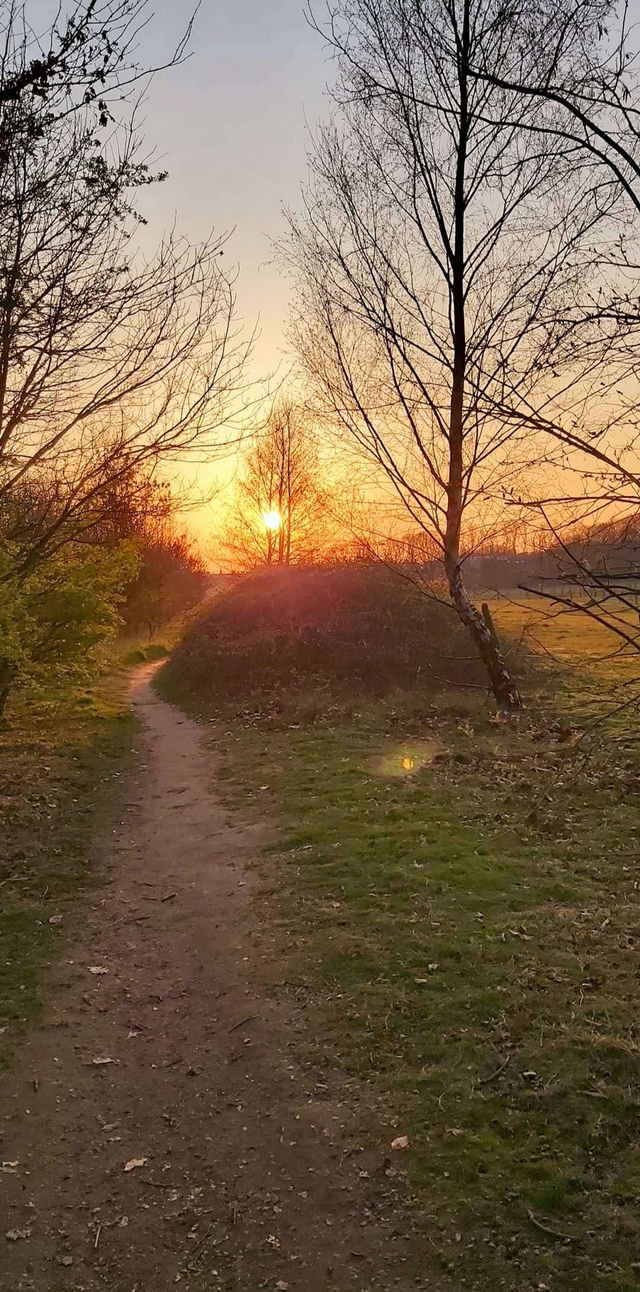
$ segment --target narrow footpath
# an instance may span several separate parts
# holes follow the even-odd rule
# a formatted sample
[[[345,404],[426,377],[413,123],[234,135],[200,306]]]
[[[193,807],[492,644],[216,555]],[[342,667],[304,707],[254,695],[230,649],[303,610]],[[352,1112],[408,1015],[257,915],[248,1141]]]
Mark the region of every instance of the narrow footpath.
[[[81,942],[54,965],[45,1016],[18,1052],[11,1071],[0,1083],[0,1287],[3,1292],[113,1292],[255,1292],[262,1288],[293,1292],[377,1292],[441,1287],[430,1261],[435,1245],[396,1194],[396,1179],[382,1155],[340,1141],[350,1115],[333,1088],[295,1059],[299,1019],[261,979],[253,938],[260,904],[252,899],[252,861],[264,837],[264,827],[231,817],[215,796],[215,763],[197,724],[157,698],[149,686],[155,666],[144,666],[135,675],[131,695],[142,719],[137,768],[132,775],[122,821],[100,849],[110,884],[96,889]]]

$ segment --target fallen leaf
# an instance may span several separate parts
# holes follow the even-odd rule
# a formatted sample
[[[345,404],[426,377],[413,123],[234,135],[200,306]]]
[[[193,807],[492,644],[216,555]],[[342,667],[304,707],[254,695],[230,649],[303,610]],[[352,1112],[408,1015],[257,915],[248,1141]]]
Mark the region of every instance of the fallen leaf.
[[[405,1134],[394,1139],[391,1144],[391,1149],[396,1150],[406,1150],[409,1146],[409,1138]]]
[[[10,1173],[14,1173],[19,1165],[19,1160],[12,1161],[4,1160],[1,1165],[2,1172]]]
[[[31,1229],[12,1229],[14,1230],[7,1231],[5,1235],[6,1239],[10,1241],[27,1240],[31,1235]]]
[[[112,1064],[118,1061],[110,1057],[106,1056],[97,1056],[92,1059],[92,1064],[95,1066],[102,1066]]]
[[[123,1228],[128,1226],[129,1220],[127,1216],[123,1215],[120,1219],[117,1226]]]
[[[108,974],[108,968],[101,966],[89,966],[89,972],[95,976]]]
[[[67,1255],[62,1257],[60,1263],[62,1265],[67,1267],[73,1265],[73,1257]]]
[[[286,1292],[290,1285],[287,1281],[283,1280],[278,1280],[275,1284],[275,1288],[280,1292]]]
[[[56,914],[49,917],[48,924],[53,926],[62,925],[64,917],[60,914]]]
[[[269,1235],[266,1240],[267,1244],[275,1249],[280,1248],[281,1244],[279,1238],[274,1235]]]
[[[148,1158],[143,1156],[142,1158],[135,1158],[131,1159],[125,1164],[124,1169],[125,1172],[129,1172],[137,1168],[142,1167],[147,1164]]]

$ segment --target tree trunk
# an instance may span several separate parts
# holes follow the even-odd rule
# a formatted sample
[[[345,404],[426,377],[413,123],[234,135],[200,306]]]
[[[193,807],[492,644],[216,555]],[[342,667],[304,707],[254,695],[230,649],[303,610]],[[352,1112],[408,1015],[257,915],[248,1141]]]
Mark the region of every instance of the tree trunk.
[[[0,717],[2,716],[17,670],[15,663],[5,658],[0,658]]]
[[[473,603],[464,583],[459,561],[445,560],[445,567],[451,599],[458,615],[471,637],[478,651],[486,670],[494,698],[500,707],[508,710],[521,709],[522,700],[501,651],[499,642],[491,621],[490,612],[484,617]]]
[[[465,436],[465,395],[467,360],[466,279],[466,226],[467,194],[466,173],[470,120],[468,89],[471,24],[471,0],[465,0],[462,19],[461,38],[456,52],[460,103],[460,116],[457,149],[454,200],[454,233],[451,251],[451,280],[453,363],[449,425],[449,469],[447,485],[447,509],[444,548],[444,565],[451,599],[459,617],[474,642],[486,670],[493,694],[499,706],[510,709],[521,708],[521,699],[505,663],[490,619],[485,619],[472,602],[463,580],[460,555],[462,521],[465,502],[464,440]]]

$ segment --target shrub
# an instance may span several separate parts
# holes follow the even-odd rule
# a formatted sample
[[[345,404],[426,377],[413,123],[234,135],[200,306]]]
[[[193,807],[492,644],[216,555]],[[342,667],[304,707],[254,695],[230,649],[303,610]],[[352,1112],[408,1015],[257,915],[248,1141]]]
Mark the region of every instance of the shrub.
[[[130,544],[123,543],[113,550],[71,545],[57,556],[27,571],[16,569],[11,550],[0,547],[0,579],[3,594],[0,600],[0,715],[12,687],[39,686],[88,679],[98,667],[104,644],[114,635],[121,623],[119,612],[126,586],[136,574],[138,555]]]
[[[273,568],[249,574],[210,604],[191,623],[170,664],[170,678],[199,695],[242,700],[266,695],[275,696],[298,685],[318,685],[364,695],[382,696],[397,688],[434,692],[446,684],[479,686],[484,680],[477,658],[470,658],[468,640],[451,609],[419,589],[402,576],[379,565],[351,564],[340,566]]]

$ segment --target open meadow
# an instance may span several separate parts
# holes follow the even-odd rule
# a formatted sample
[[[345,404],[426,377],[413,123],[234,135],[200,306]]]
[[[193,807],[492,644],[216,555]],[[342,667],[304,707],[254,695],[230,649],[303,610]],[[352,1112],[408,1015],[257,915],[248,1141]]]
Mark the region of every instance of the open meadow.
[[[263,690],[257,659],[250,690],[235,703],[227,689],[227,663],[220,661],[223,693],[215,691],[216,652],[231,643],[214,638],[215,607],[197,640],[210,671],[210,692],[189,691],[180,650],[157,686],[215,724],[211,743],[222,763],[229,803],[274,812],[278,835],[255,865],[272,892],[262,920],[276,920],[284,965],[277,979],[305,1013],[304,1043],[317,1064],[332,1064],[359,1112],[354,1144],[372,1138],[388,1153],[388,1171],[409,1169],[415,1207],[437,1219],[436,1261],[456,1289],[581,1289],[630,1292],[638,1286],[640,1107],[638,1103],[638,774],[637,719],[628,712],[603,721],[595,679],[616,683],[616,664],[598,664],[608,645],[586,620],[541,622],[531,605],[497,602],[493,616],[520,654],[519,679],[527,699],[523,714],[503,721],[482,694],[449,686],[432,693],[351,694],[310,679]],[[595,672],[573,673],[567,662],[577,642],[594,660]],[[522,630],[532,618],[544,650],[523,649]]]
[[[599,619],[597,608],[591,616],[580,610],[581,599],[577,595],[574,609],[548,603],[534,595],[515,591],[511,593],[494,593],[489,599],[496,624],[509,638],[513,649],[517,652],[519,645],[528,646],[542,665],[547,658],[551,664],[564,665],[565,673],[563,680],[566,684],[572,671],[584,681],[593,680],[602,692],[618,683],[624,684],[640,676],[640,667],[636,651],[629,650],[607,623],[612,613],[609,607],[602,608]],[[616,619],[637,630],[640,614],[640,603],[637,613],[623,607],[616,607]]]

